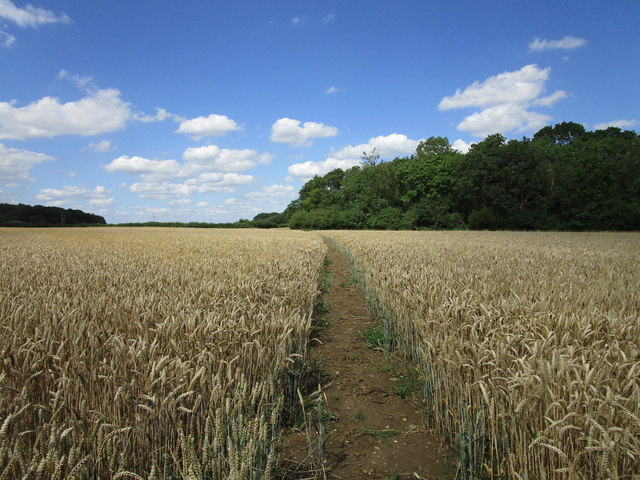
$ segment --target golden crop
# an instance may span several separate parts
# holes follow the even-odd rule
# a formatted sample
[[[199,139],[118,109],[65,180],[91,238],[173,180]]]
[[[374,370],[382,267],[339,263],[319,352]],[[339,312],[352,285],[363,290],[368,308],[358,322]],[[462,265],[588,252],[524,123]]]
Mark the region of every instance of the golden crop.
[[[635,479],[640,477],[640,240],[639,234],[596,234],[453,232],[327,232],[323,233],[352,254],[400,351],[406,351],[422,374],[427,414],[458,455],[462,478],[565,479]]]
[[[0,230],[0,480],[27,478],[239,479],[268,478],[277,457],[280,414],[287,397],[296,398],[296,366],[305,355],[311,316],[318,289],[318,276],[326,248],[317,235],[293,231],[106,229]]]

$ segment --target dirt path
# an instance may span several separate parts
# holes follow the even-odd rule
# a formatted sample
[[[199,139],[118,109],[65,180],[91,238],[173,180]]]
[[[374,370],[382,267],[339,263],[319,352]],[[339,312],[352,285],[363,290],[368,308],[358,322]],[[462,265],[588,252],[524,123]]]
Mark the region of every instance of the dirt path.
[[[322,385],[322,393],[308,396],[307,411],[315,406],[315,414],[319,411],[322,418],[322,437],[324,444],[319,461],[317,452],[313,470],[308,454],[308,438],[303,429],[293,429],[285,435],[284,464],[288,471],[285,478],[309,478],[313,472],[316,478],[341,479],[444,479],[453,477],[446,473],[445,454],[437,438],[424,429],[421,413],[412,405],[418,405],[420,400],[409,395],[405,400],[397,392],[405,393],[417,385],[408,376],[402,374],[401,364],[387,354],[369,349],[361,333],[374,324],[363,294],[350,273],[348,261],[343,254],[330,247],[329,255],[331,288],[321,299],[327,310],[319,319],[320,329],[316,335],[322,343],[312,349],[310,356],[317,372],[315,382]],[[314,430],[311,442],[317,444],[317,435]],[[324,458],[324,473],[318,468]]]

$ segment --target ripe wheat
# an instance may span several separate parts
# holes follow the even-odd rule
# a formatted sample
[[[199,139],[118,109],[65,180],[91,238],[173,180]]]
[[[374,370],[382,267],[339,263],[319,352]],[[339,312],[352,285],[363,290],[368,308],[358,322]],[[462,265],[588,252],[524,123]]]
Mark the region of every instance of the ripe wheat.
[[[318,236],[302,232],[280,231],[136,229],[0,229],[0,480],[23,478],[167,479],[268,478],[277,462],[281,412],[286,401],[295,401],[300,362],[304,358],[325,247]]]
[[[326,236],[345,248],[363,274],[368,289],[398,348],[421,368],[426,409],[431,421],[457,453],[462,478],[565,479],[634,479],[640,477],[640,235],[636,234],[595,234],[456,232],[325,232]]]

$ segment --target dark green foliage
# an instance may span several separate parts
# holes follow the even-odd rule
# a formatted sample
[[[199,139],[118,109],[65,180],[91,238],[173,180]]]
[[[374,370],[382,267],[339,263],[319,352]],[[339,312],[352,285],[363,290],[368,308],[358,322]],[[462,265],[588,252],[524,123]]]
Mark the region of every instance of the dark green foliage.
[[[262,213],[258,214],[253,218],[252,222],[255,227],[262,228],[276,228],[285,225],[286,221],[284,213],[272,212],[270,213]]]
[[[640,230],[640,138],[637,133],[616,128],[587,132],[582,125],[570,121],[540,129],[533,137],[507,141],[501,134],[495,134],[476,144],[465,155],[453,150],[446,138],[432,137],[420,143],[414,155],[387,162],[363,158],[361,165],[345,171],[338,169],[311,179],[301,188],[299,198],[290,203],[283,215],[291,228],[308,229],[491,229],[532,230]]]
[[[22,204],[8,204],[2,203],[0,206],[0,226],[35,226],[40,227],[70,225],[99,224],[103,225],[106,224],[104,217],[73,209],[65,209],[58,207],[44,206],[38,205],[34,206]]]
[[[186,223],[180,222],[155,222],[133,223],[126,223],[116,224],[113,226],[134,227],[161,227],[184,228],[255,228],[254,222],[244,219],[239,220],[239,221],[231,223],[219,223],[197,222],[190,222]]]
[[[241,219],[236,222],[228,223],[189,222],[155,222],[133,223],[126,223],[118,224],[118,226],[155,227],[195,228],[274,228],[287,226],[284,213],[271,212],[273,213],[261,213],[255,216],[253,220]]]

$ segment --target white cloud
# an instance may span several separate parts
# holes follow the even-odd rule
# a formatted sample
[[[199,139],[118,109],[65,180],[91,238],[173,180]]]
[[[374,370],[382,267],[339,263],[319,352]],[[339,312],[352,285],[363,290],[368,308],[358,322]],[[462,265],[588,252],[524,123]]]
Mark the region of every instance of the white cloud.
[[[36,197],[36,199],[46,202],[50,205],[62,206],[67,205],[71,202],[76,202],[79,200],[88,200],[91,205],[107,205],[113,203],[113,199],[107,196],[112,193],[103,186],[97,186],[93,191],[88,189],[76,186],[65,186],[60,189],[50,188],[42,189]]]
[[[470,149],[472,145],[468,143],[461,139],[458,139],[453,143],[452,148],[462,153],[467,153]]]
[[[166,160],[153,160],[137,156],[130,157],[128,156],[121,156],[111,161],[109,164],[102,166],[106,171],[112,173],[120,173],[146,175],[153,175],[163,178],[173,178],[187,176],[183,166],[178,162],[172,159]]]
[[[142,198],[159,199],[159,200],[177,197],[184,197],[196,193],[197,187],[193,185],[176,184],[167,182],[138,182],[130,185],[129,188],[130,191],[137,194]]]
[[[546,107],[551,106],[561,99],[567,98],[567,94],[564,90],[559,90],[548,96],[540,98],[533,101],[532,104],[534,106],[541,106]]]
[[[385,136],[372,137],[367,144],[350,145],[336,151],[332,151],[326,159],[322,161],[309,161],[301,163],[296,163],[289,166],[288,171],[290,176],[304,178],[309,178],[315,175],[323,175],[336,168],[347,169],[360,164],[363,153],[369,153],[374,149],[384,158],[389,159],[414,153],[420,141],[410,139],[405,135],[395,133]]]
[[[5,32],[1,31],[0,32],[0,47],[5,48],[10,48],[14,43],[16,41],[16,37]]]
[[[199,207],[202,208],[208,206],[208,202],[204,201],[197,203],[198,208]]]
[[[331,86],[331,87],[325,90],[325,92],[326,94],[331,95],[341,92],[343,90],[333,86]]]
[[[540,68],[536,65],[528,65],[517,71],[500,73],[481,82],[476,81],[463,90],[457,89],[453,96],[444,97],[439,104],[439,110],[446,110],[473,107],[481,108],[481,110],[469,115],[456,127],[460,130],[470,132],[476,136],[482,137],[494,133],[506,133],[512,131],[522,132],[541,128],[550,121],[553,117],[528,110],[532,107],[549,107],[567,96],[566,92],[559,90],[548,96],[542,97],[551,68]]]
[[[301,24],[302,22],[302,21],[301,17],[297,16],[293,18],[292,17],[291,23],[296,26]]]
[[[214,145],[209,146],[187,149],[184,154],[185,163],[181,163],[174,160],[153,160],[137,156],[121,156],[102,166],[108,172],[140,175],[142,181],[129,185],[129,190],[143,198],[160,199],[181,199],[173,203],[177,205],[185,203],[194,194],[220,191],[233,192],[236,186],[247,185],[255,182],[255,176],[236,173],[252,167],[259,163],[268,163],[274,155],[260,153],[252,149],[237,150],[221,149]],[[183,179],[181,183],[171,183],[176,179]]]
[[[254,201],[257,201],[262,203],[279,204],[285,201],[292,200],[296,195],[296,191],[291,185],[279,185],[264,186],[261,190],[245,194],[246,197]]]
[[[369,139],[368,143],[354,146],[349,145],[337,151],[333,151],[330,156],[340,159],[347,159],[359,162],[364,152],[368,153],[375,149],[383,159],[391,159],[399,156],[408,155],[414,153],[420,141],[421,140],[413,140],[402,134],[393,133],[389,135],[373,137]]]
[[[317,175],[321,176],[335,169],[339,168],[345,170],[350,168],[359,164],[359,160],[345,159],[338,159],[330,157],[322,161],[309,161],[301,163],[297,163],[289,166],[288,171],[291,176],[303,178],[309,178]]]
[[[26,181],[33,181],[29,174],[30,170],[37,164],[54,160],[54,158],[44,154],[21,149],[7,148],[2,144],[0,144],[0,183],[6,186],[17,186]]]
[[[586,39],[570,36],[566,36],[559,40],[547,40],[536,37],[529,44],[529,52],[549,50],[571,50],[582,47],[588,43]]]
[[[188,166],[195,170],[202,171],[236,172],[248,170],[259,163],[264,164],[268,164],[274,157],[274,155],[263,153],[250,149],[222,149],[215,145],[209,145],[198,147],[188,148],[183,154],[183,158]]]
[[[115,89],[96,90],[81,100],[62,103],[57,99],[52,97],[45,97],[24,107],[15,107],[13,103],[0,102],[0,139],[14,139],[21,140],[33,138],[50,138],[58,135],[71,134],[88,136],[112,132],[124,128],[131,114],[128,104],[120,99],[120,92]]]
[[[185,182],[186,185],[198,185],[198,192],[203,193],[213,191],[233,191],[233,187],[243,185],[249,185],[255,181],[255,176],[235,173],[206,172],[201,174],[197,178],[190,179]]]
[[[627,120],[622,120],[616,120],[608,122],[604,122],[594,125],[594,130],[605,130],[610,127],[617,127],[623,129],[630,129],[634,127],[640,123],[637,119]]]
[[[170,119],[174,120],[178,122],[182,122],[186,121],[184,118],[176,114],[171,113],[162,108],[155,107],[156,113],[153,115],[146,115],[142,113],[137,113],[133,115],[133,118],[138,121],[145,123],[160,122]]]
[[[90,96],[94,95],[100,90],[93,81],[93,77],[74,74],[66,70],[63,69],[58,72],[57,79],[64,79],[68,80],[81,90],[85,92]],[[160,122],[169,119],[179,122],[186,120],[183,117],[169,112],[162,108],[155,108],[156,113],[152,115],[148,115],[141,112],[128,112],[128,119],[145,123]]]
[[[109,140],[102,140],[96,143],[92,142],[87,145],[86,149],[91,150],[98,153],[104,153],[112,151],[116,148]]]
[[[106,206],[111,205],[116,202],[114,198],[95,198],[88,201],[90,205],[102,206]]]
[[[171,159],[163,160],[153,160],[138,156],[129,157],[125,155],[114,159],[108,164],[101,166],[108,172],[140,175],[144,183],[163,183],[168,180],[189,178],[187,181],[202,182],[205,177],[201,174],[211,172],[217,175],[216,179],[224,178],[222,173],[229,174],[250,169],[259,163],[268,164],[274,156],[266,153],[260,153],[256,150],[246,149],[237,150],[231,149],[221,149],[215,145],[190,148],[183,153],[184,163]],[[250,176],[238,176],[244,178],[254,178]],[[235,178],[232,176],[227,176],[226,179]]]
[[[455,95],[451,97],[444,97],[441,101],[438,108],[442,110],[446,110],[469,107],[486,107],[511,103],[527,103],[537,99],[544,89],[544,83],[549,77],[550,68],[539,69],[537,65],[528,65],[517,71],[513,72],[506,72],[490,77],[482,82],[475,81],[463,91],[457,89]]]
[[[228,134],[229,132],[239,130],[240,126],[233,120],[223,115],[211,114],[206,117],[202,116],[187,120],[181,122],[176,133],[181,133],[186,134],[197,140],[206,137],[223,136]]]
[[[253,176],[233,173],[206,172],[201,174],[197,177],[189,179],[182,183],[173,183],[162,181],[145,181],[132,184],[129,188],[130,191],[137,194],[142,198],[156,199],[160,200],[178,198],[187,198],[197,193],[222,192],[233,192],[236,186],[251,184],[256,180]]]
[[[311,138],[323,138],[336,136],[339,133],[337,127],[328,126],[321,123],[313,122],[306,122],[302,123],[298,120],[288,118],[284,117],[276,121],[272,126],[271,141],[282,143],[286,143],[297,146],[308,146],[312,145]]]
[[[482,137],[499,132],[508,132],[513,131],[522,132],[534,130],[538,130],[548,124],[552,120],[551,116],[529,111],[525,109],[520,105],[515,104],[511,105],[507,104],[487,108],[481,111],[468,116],[456,127],[460,130],[471,132],[474,136]]]
[[[23,8],[16,7],[11,0],[0,0],[0,17],[13,22],[19,26],[24,27],[36,27],[39,25],[53,23],[70,23],[71,19],[64,13],[56,14],[51,11],[29,5]]]

